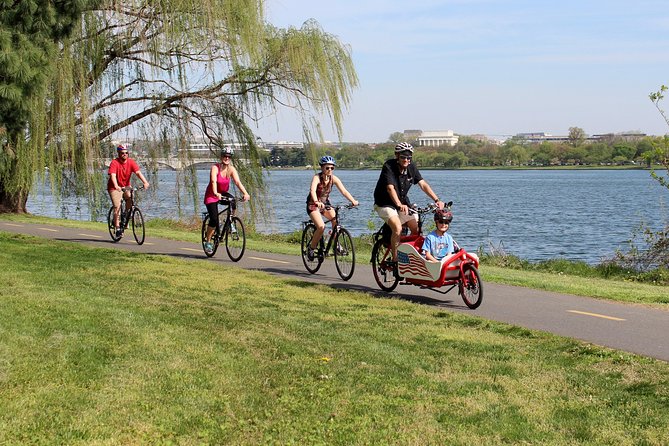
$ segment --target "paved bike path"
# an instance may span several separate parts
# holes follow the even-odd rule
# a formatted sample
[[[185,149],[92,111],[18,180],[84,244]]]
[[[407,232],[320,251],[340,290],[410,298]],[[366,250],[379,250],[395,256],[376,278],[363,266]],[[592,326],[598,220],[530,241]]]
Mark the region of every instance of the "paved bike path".
[[[318,273],[311,275],[305,270],[300,257],[257,252],[247,250],[242,260],[236,263],[229,260],[222,245],[214,258],[208,259],[204,255],[200,244],[147,237],[145,244],[138,247],[129,230],[120,242],[112,243],[107,232],[48,225],[0,221],[0,231],[28,234],[51,239],[82,243],[89,246],[122,249],[149,254],[158,254],[227,264],[307,281],[322,283],[335,287],[356,290],[382,297],[400,298],[451,311],[455,311],[582,340],[595,344],[669,361],[669,311],[632,304],[628,304],[485,282],[485,268],[481,270],[484,289],[483,304],[476,310],[468,310],[455,289],[446,294],[409,285],[401,285],[391,293],[380,292],[374,280],[368,258],[357,256],[354,276],[347,282],[342,281],[337,273],[332,259],[327,258]]]

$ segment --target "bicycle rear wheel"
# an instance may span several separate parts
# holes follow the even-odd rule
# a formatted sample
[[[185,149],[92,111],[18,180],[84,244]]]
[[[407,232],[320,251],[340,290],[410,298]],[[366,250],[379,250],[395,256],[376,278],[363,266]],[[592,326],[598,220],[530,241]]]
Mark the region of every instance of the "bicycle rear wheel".
[[[145,240],[145,230],[144,221],[142,213],[140,209],[135,207],[132,213],[131,224],[134,237],[138,245],[142,245]]]
[[[475,309],[479,307],[482,301],[483,295],[482,284],[478,270],[472,263],[466,263],[462,269],[462,274],[460,278],[459,288],[460,294],[465,304],[471,309]]]
[[[203,250],[206,256],[210,257],[214,256],[217,250],[219,243],[220,238],[219,235],[219,228],[217,227],[211,239],[212,246],[212,250],[207,250],[205,246],[206,238],[206,232],[209,225],[210,218],[208,214],[203,219],[201,235],[201,239]]]
[[[345,228],[340,228],[334,241],[334,259],[336,268],[341,278],[345,281],[349,280],[353,275],[355,267],[355,252],[352,238],[349,233]]]
[[[381,289],[388,292],[393,291],[397,286],[399,282],[399,278],[395,275],[394,268],[388,265],[388,262],[392,260],[392,254],[390,248],[384,244],[382,239],[378,239],[375,243],[372,249],[372,258],[371,260],[374,278]]]
[[[114,208],[112,205],[109,210],[107,218],[108,226],[108,230],[111,238],[113,242],[118,242],[121,238],[122,237],[116,235],[116,229],[114,223]]]
[[[314,223],[308,223],[303,230],[301,244],[301,253],[303,262],[307,271],[313,274],[318,271],[323,261],[323,256],[318,255],[318,252],[315,252],[313,257],[310,259],[308,255],[308,251],[311,241],[316,230]],[[313,251],[319,251],[317,249]]]
[[[226,227],[225,234],[225,242],[227,254],[231,260],[236,262],[241,259],[245,251],[245,246],[246,242],[244,226],[240,218],[233,216],[230,220],[230,224]]]

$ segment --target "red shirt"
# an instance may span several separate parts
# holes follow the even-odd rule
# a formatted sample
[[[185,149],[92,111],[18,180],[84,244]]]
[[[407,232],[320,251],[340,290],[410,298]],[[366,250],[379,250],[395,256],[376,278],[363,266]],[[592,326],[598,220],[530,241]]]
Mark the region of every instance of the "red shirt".
[[[111,178],[111,174],[116,174],[117,184],[121,187],[126,187],[130,185],[130,178],[132,174],[138,172],[140,169],[136,162],[132,159],[128,158],[125,162],[120,162],[118,158],[111,161],[108,172],[109,178],[107,188],[109,190],[114,190],[115,188]]]

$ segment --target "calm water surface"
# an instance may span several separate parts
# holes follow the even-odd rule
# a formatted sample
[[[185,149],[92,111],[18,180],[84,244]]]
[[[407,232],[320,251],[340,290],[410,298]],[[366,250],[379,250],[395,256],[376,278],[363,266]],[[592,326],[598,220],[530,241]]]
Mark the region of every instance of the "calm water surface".
[[[494,247],[530,260],[541,260],[559,257],[595,263],[613,254],[617,248],[624,248],[634,229],[642,220],[658,229],[667,216],[667,191],[650,178],[647,170],[556,170],[502,171],[496,170],[438,171],[426,170],[421,173],[444,201],[452,200],[454,217],[450,232],[461,245],[473,250],[483,245],[487,250]],[[273,213],[273,219],[257,222],[261,232],[290,232],[300,229],[300,222],[306,219],[305,201],[313,171],[273,171],[266,176],[271,197],[268,206]],[[336,174],[362,206],[346,212],[343,223],[355,235],[370,233],[369,224],[377,228],[381,222],[372,209],[372,193],[380,171],[355,171],[337,170]],[[175,201],[175,171],[158,171],[158,187],[143,197],[142,207],[146,217],[177,217]],[[66,201],[57,209],[48,191],[39,190],[28,200],[28,210],[34,214],[88,220],[88,212],[84,205]],[[411,201],[424,206],[429,200],[415,185],[410,192]],[[201,198],[206,184],[208,171],[197,172]],[[335,188],[330,201],[335,204],[347,202]],[[192,217],[192,205],[182,204],[182,208],[189,210],[182,218]],[[198,215],[204,206],[198,203]]]

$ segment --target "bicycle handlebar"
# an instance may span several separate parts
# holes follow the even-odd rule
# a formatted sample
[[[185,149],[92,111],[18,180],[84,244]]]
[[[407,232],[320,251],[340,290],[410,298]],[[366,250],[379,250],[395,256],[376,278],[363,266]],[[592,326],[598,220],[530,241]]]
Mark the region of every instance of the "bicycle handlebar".
[[[355,207],[357,207],[356,206],[350,203],[346,205],[337,205],[333,206],[331,205],[327,205],[323,208],[327,209],[325,210],[336,209],[336,210],[344,208],[345,209],[351,209]]]
[[[121,190],[124,191],[134,191],[143,190],[144,188],[143,184],[142,186],[136,187],[130,186],[122,187]]]

